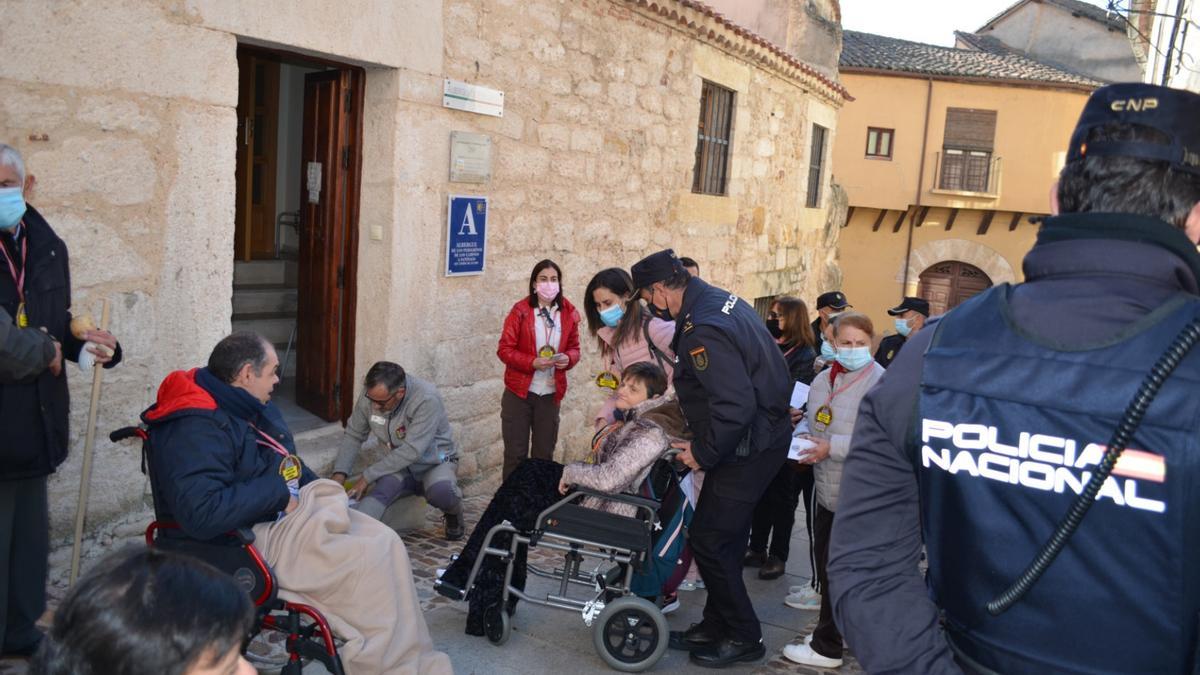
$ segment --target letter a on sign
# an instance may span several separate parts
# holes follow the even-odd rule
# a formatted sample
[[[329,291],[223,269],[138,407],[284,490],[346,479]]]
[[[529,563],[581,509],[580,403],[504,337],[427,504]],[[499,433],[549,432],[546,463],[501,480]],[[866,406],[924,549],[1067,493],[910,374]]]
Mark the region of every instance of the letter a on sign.
[[[473,209],[467,208],[463,219],[459,228],[458,235],[478,236],[478,235],[473,214]]]

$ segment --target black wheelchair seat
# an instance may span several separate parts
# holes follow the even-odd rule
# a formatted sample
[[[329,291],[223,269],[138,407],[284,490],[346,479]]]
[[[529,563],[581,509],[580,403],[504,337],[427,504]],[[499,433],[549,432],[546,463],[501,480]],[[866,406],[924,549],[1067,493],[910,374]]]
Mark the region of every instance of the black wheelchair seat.
[[[644,519],[615,514],[574,504],[563,504],[543,517],[540,528],[545,534],[551,534],[587,542],[601,547],[622,549],[638,554],[643,553],[648,550],[650,543],[650,524]]]

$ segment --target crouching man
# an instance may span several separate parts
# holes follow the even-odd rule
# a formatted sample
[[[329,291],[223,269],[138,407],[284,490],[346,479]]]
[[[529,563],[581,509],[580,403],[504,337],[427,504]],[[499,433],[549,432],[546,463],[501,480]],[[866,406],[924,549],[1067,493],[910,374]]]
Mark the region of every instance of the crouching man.
[[[178,522],[182,532],[167,530],[163,534],[211,541],[238,527],[252,527],[256,545],[277,577],[281,599],[313,605],[325,614],[335,634],[346,642],[339,650],[349,673],[451,673],[447,655],[435,651],[421,611],[407,553],[398,535],[379,522],[349,509],[344,488],[333,482],[319,479],[298,459],[291,434],[269,397],[278,379],[278,358],[272,346],[256,333],[236,333],[221,340],[212,351],[206,368],[172,372],[161,384],[156,402],[141,415],[150,432],[150,474],[158,518]]]
[[[434,384],[406,374],[401,365],[381,360],[369,369],[364,379],[364,391],[348,421],[331,478],[343,484],[353,470],[359,450],[370,435],[390,451],[365,469],[350,491],[350,497],[360,500],[354,508],[379,520],[387,507],[400,498],[416,494],[424,496],[429,503],[444,513],[446,540],[459,540],[463,535],[461,491],[457,484],[458,451],[451,435],[449,421],[441,398]]]

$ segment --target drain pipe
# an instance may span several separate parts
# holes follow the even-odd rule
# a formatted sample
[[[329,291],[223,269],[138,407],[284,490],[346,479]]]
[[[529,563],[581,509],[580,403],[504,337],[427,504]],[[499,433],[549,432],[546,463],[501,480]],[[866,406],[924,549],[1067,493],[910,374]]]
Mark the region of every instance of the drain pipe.
[[[927,78],[927,95],[918,176],[918,180],[913,213],[910,215],[905,256],[902,292],[902,297],[907,294],[907,285],[909,281],[909,271],[916,219],[921,206],[925,163],[927,152],[927,144],[931,110],[932,78]]]

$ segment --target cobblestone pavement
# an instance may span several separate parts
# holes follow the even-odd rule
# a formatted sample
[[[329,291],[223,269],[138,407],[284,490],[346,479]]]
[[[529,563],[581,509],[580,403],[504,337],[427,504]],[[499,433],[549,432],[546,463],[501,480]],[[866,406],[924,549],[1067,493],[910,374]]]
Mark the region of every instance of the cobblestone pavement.
[[[412,564],[413,574],[423,611],[427,614],[434,612],[463,612],[462,605],[449,600],[432,591],[436,568],[445,567],[451,556],[460,549],[462,542],[448,542],[443,539],[440,513],[430,509],[426,518],[426,526],[418,530],[402,533]],[[830,674],[853,675],[864,672],[848,653],[842,668],[831,670],[807,667],[792,663],[782,658],[780,644],[775,644],[765,662],[747,667],[731,669],[730,672],[758,675],[779,673],[788,674],[821,675]],[[785,629],[803,626],[792,642],[797,643],[814,628],[816,620],[816,612],[802,612],[791,610],[796,622]],[[469,533],[486,503],[487,497],[474,497],[466,500],[466,522]],[[5,659],[0,661],[0,675],[26,675],[26,666],[23,660]],[[761,584],[748,583],[757,607],[760,602],[779,603],[777,593],[768,593],[762,590]],[[530,560],[552,568],[558,559],[547,551],[533,551]],[[703,590],[685,594],[685,601],[698,607],[703,601]],[[672,672],[712,672],[685,664],[668,669]],[[615,672],[580,664],[576,674]],[[47,627],[53,610],[61,598],[50,597],[51,608],[41,622]],[[484,640],[477,640],[478,648],[473,641],[470,649],[495,649]],[[521,648],[522,641],[514,640],[503,648],[509,650]],[[798,535],[804,548],[793,546],[794,551],[808,549],[802,530]],[[555,611],[541,608],[531,608],[527,611]],[[804,522],[802,516],[796,520],[799,525]],[[661,663],[656,670],[665,670]]]

